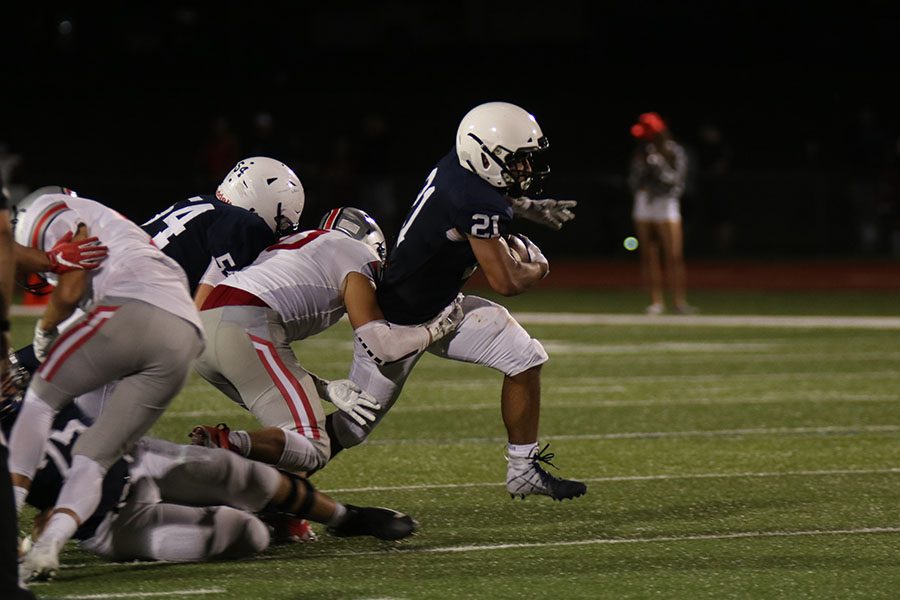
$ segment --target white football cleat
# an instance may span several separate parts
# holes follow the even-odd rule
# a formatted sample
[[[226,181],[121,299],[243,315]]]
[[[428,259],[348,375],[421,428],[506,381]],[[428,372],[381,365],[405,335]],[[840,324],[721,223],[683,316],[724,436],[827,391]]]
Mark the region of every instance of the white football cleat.
[[[53,578],[59,570],[59,555],[63,542],[43,538],[35,542],[20,564],[20,581],[48,580]]]
[[[549,443],[541,449],[535,448],[531,455],[527,457],[508,457],[507,490],[512,498],[519,497],[523,499],[528,495],[536,494],[549,496],[555,500],[571,499],[581,496],[586,493],[586,485],[580,481],[562,479],[554,476],[544,470],[540,463],[544,463],[555,467],[551,461],[555,455],[546,452]]]

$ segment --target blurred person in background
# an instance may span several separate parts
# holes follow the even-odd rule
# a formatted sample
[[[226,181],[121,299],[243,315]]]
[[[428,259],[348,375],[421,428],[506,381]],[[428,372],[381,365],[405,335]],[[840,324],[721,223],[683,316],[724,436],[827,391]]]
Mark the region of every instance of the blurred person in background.
[[[651,303],[646,310],[648,314],[657,315],[666,311],[663,291],[664,277],[670,286],[674,311],[679,315],[696,312],[686,301],[686,279],[683,252],[683,234],[680,201],[684,191],[688,168],[685,150],[673,137],[667,125],[657,112],[648,112],[640,115],[630,131],[637,142],[629,165],[628,184],[634,199],[632,216],[640,244],[641,265],[644,278],[650,289]]]

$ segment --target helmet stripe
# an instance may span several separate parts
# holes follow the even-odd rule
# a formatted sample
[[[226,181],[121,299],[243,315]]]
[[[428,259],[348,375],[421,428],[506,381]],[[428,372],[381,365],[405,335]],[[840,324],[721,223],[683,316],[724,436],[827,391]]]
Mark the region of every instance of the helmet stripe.
[[[322,229],[331,229],[343,210],[342,208],[337,208],[332,210],[326,218],[323,225]]]
[[[37,220],[32,231],[29,245],[34,248],[43,249],[42,245],[38,244],[43,242],[44,236],[52,221],[63,211],[69,209],[65,202],[57,202],[48,207]]]

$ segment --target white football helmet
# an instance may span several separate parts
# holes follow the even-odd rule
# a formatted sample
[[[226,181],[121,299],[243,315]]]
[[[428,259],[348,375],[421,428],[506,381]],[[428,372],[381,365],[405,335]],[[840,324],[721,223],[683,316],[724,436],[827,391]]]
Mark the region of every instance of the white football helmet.
[[[14,238],[17,243],[27,247],[36,247],[34,227],[36,219],[29,219],[28,211],[35,201],[42,196],[50,194],[61,194],[77,198],[77,193],[68,188],[57,186],[43,186],[33,191],[14,204],[11,208],[11,222],[14,232]],[[41,225],[44,230],[49,226],[49,220]]]
[[[549,173],[549,166],[538,163],[539,155],[549,147],[549,143],[533,115],[513,104],[502,102],[491,102],[477,106],[467,113],[459,125],[456,138],[456,151],[460,164],[495,187],[504,189],[509,196],[518,197],[527,193],[534,195],[540,192],[542,181]]]
[[[63,206],[61,202],[52,204],[43,208],[38,214],[31,214],[31,208],[37,199],[45,195],[54,194],[60,194],[77,198],[77,193],[71,189],[59,186],[43,186],[33,191],[24,197],[11,207],[11,221],[15,241],[23,246],[43,249],[43,237],[53,220]],[[58,277],[51,273],[34,273],[29,276],[17,277],[16,283],[34,295],[42,296],[49,294],[57,283]]]
[[[244,208],[259,215],[277,236],[282,236],[297,230],[305,201],[304,189],[298,177],[288,166],[281,162],[267,157],[252,157],[240,161],[225,178],[216,191],[216,196],[220,201]]]
[[[384,234],[373,218],[365,212],[360,209],[352,207],[339,207],[331,210],[323,216],[319,223],[319,229],[340,231],[355,239],[363,242],[373,249],[383,264],[386,258],[386,243]]]

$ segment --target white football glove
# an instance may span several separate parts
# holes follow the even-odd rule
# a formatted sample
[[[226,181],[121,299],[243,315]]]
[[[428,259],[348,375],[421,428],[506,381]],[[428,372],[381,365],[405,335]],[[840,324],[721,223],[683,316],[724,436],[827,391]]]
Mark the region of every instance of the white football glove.
[[[56,327],[48,331],[40,328],[40,319],[35,327],[33,343],[33,349],[36,357],[41,363],[45,360],[51,346],[60,334]]]
[[[528,258],[527,262],[544,265],[547,267],[542,277],[546,277],[549,273],[549,262],[538,246],[531,241],[528,237],[522,234],[514,234],[524,242],[528,254]]]
[[[463,297],[460,293],[452,302],[435,317],[430,321],[423,324],[430,336],[430,340],[429,345],[451,333],[456,330],[464,317],[464,312],[461,305]]]
[[[575,218],[574,213],[570,210],[577,205],[577,201],[571,200],[560,200],[546,199],[536,200],[525,197],[511,199],[513,210],[515,215],[541,224],[555,230],[560,230],[563,224]]]
[[[376,419],[376,414],[367,409],[380,410],[381,406],[374,397],[367,393],[349,379],[331,380],[326,387],[326,399],[357,422],[361,426],[365,426],[367,420],[373,423]]]

